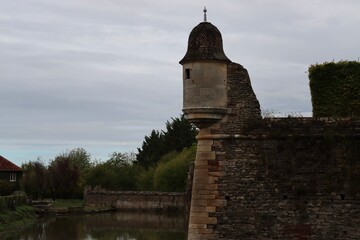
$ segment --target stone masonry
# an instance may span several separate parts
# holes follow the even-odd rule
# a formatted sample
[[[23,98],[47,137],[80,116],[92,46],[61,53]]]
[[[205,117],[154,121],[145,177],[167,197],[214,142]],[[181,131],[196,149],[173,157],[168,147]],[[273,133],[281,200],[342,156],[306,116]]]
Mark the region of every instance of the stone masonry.
[[[223,52],[221,35],[217,28],[210,23],[204,22],[195,27],[190,34],[187,55],[179,62],[183,65],[184,89],[184,98],[184,112],[188,119],[199,127],[197,154],[194,169],[188,233],[188,240],[211,239],[231,240],[248,239],[297,239],[301,240],[312,239],[320,240],[335,239],[360,239],[360,119],[306,118],[262,118],[259,103],[252,89],[249,76],[245,68],[238,64],[230,61]],[[217,75],[215,82],[225,84],[225,88],[215,85],[210,99],[202,95],[199,101],[191,99],[197,91],[197,87],[210,89],[212,85],[205,73],[210,71],[205,68],[219,66],[223,69],[226,64],[226,74]],[[213,100],[218,94],[220,101]],[[225,72],[210,70],[215,73]],[[226,93],[219,91],[226,88]]]
[[[186,193],[169,192],[145,192],[123,191],[110,191],[103,189],[96,188],[94,189],[86,189],[84,192],[84,200],[86,205],[105,206],[109,207],[113,207],[119,210],[141,210],[139,211],[148,210],[184,210],[188,209],[188,202]]]

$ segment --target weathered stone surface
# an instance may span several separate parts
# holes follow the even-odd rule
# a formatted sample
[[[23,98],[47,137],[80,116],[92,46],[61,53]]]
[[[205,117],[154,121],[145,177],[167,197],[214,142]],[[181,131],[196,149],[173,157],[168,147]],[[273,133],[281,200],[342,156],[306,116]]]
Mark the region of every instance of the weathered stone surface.
[[[159,192],[144,192],[122,191],[109,191],[102,189],[96,189],[92,190],[88,190],[84,192],[84,200],[86,205],[107,206],[111,206],[121,210],[142,210],[181,209],[185,210],[188,209],[188,203],[187,198],[185,193]]]
[[[213,229],[220,234],[218,239],[346,239],[360,239],[360,181],[358,177],[360,173],[360,120],[342,119],[284,118],[282,119],[264,119],[257,122],[257,128],[244,129],[248,135],[233,135],[226,139],[220,140],[221,144],[217,147],[216,151],[225,152],[225,165],[222,175],[218,177],[218,199],[226,199],[226,205],[217,207],[212,215],[218,220]],[[215,131],[228,132],[230,128],[226,127]]]
[[[246,240],[259,239],[314,239],[318,240],[337,239],[347,240],[360,238],[360,119],[304,118],[276,118],[262,119],[259,103],[253,91],[247,70],[238,64],[218,58],[219,71],[202,69],[208,65],[201,63],[210,51],[198,58],[195,54],[197,48],[193,48],[182,61],[189,66],[196,60],[203,72],[213,72],[227,77],[220,88],[217,84],[221,84],[218,77],[213,83],[204,80],[205,86],[200,86],[195,83],[185,83],[185,98],[190,96],[195,98],[183,99],[186,104],[191,103],[194,110],[191,114],[191,119],[199,118],[195,124],[200,127],[197,155],[195,160],[189,223],[188,239]],[[226,109],[223,115],[219,114],[211,121],[201,125],[201,112],[204,102],[209,109],[219,107]],[[201,39],[197,42],[192,38],[191,44],[200,43],[207,37],[202,34],[195,35]],[[200,101],[201,92],[204,99],[208,95],[213,95],[209,100]],[[212,56],[208,60],[213,63],[217,59]],[[215,96],[219,96],[219,102],[216,102]],[[216,92],[226,89],[226,93]],[[196,115],[197,106],[200,112]]]

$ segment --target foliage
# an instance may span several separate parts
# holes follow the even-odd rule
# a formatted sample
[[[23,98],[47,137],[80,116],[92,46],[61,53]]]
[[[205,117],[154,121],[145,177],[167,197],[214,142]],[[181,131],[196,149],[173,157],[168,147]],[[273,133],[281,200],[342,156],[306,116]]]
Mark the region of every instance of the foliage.
[[[87,176],[86,181],[87,185],[89,185],[93,187],[99,185],[106,189],[119,190],[136,190],[136,178],[138,166],[133,165],[132,162],[134,159],[134,154],[130,153],[122,154],[124,153],[115,152],[110,155],[110,159],[102,163],[98,163],[95,167],[91,168]]]
[[[195,142],[196,128],[192,125],[182,116],[166,122],[166,130],[162,131],[153,130],[149,136],[145,136],[143,143],[137,154],[129,153],[113,152],[105,162],[93,162],[89,153],[84,148],[78,148],[62,153],[55,157],[47,167],[40,161],[29,162],[23,165],[25,172],[21,185],[24,191],[34,199],[47,197],[67,199],[82,197],[83,191],[86,185],[93,187],[100,185],[103,188],[111,190],[140,190],[144,191],[155,190],[165,191],[176,190],[184,190],[186,184],[187,174],[189,167],[189,162],[195,160],[195,146],[191,147]]]
[[[152,130],[150,136],[145,136],[145,139],[142,144],[142,148],[138,148],[137,160],[137,163],[147,169],[151,166],[154,166],[160,158],[164,153],[164,147],[165,143],[164,139],[164,135],[158,131]]]
[[[278,110],[272,109],[261,109],[261,114],[263,118],[273,118],[279,116],[280,112]]]
[[[190,165],[190,162],[195,160],[196,150],[196,145],[191,146],[193,147],[188,148],[184,148],[182,152],[177,154],[174,158],[169,161],[165,161],[159,164],[155,171],[154,180],[154,186],[155,190],[160,191],[164,191],[168,192],[173,191],[185,191],[186,187],[188,173]]]
[[[23,168],[25,172],[23,176],[20,181],[20,185],[21,185],[23,190],[32,198],[34,199],[43,198],[47,195],[49,187],[49,177],[47,169],[44,165],[43,163],[38,160],[37,161],[31,162],[26,163],[22,165],[22,170]]]
[[[273,109],[261,109],[261,114],[263,118],[299,118],[304,116],[301,113],[297,112],[295,112],[283,113],[277,110]]]
[[[64,198],[66,199],[71,198],[78,197],[79,193],[81,196],[82,190],[80,184],[80,169],[78,165],[76,165],[69,156],[63,156],[59,155],[51,163],[49,167],[50,180],[51,184],[51,190],[53,198]]]
[[[360,62],[352,61],[341,61],[337,63],[333,62],[327,62],[322,64],[310,65],[309,70],[310,88],[312,97],[313,113],[314,117],[360,117]]]
[[[13,236],[15,234],[19,231],[19,229],[26,227],[30,227],[35,221],[37,218],[37,216],[33,207],[28,205],[17,205],[16,209],[14,210],[10,210],[0,211],[0,238],[3,239],[14,239]],[[0,201],[1,203],[1,198]]]
[[[163,131],[164,136],[164,140],[166,144],[166,152],[170,152],[174,150],[178,152],[182,151],[183,148],[186,148],[192,146],[192,145],[196,140],[196,133],[197,135],[196,127],[193,125],[188,121],[186,119],[182,114],[180,118],[171,118],[172,120],[171,122],[167,121],[166,124],[166,131]]]
[[[6,180],[0,180],[0,196],[10,195],[15,190],[16,186],[8,181]]]
[[[7,196],[0,196],[0,211],[3,211],[7,209],[11,209],[14,203],[15,205],[13,206],[20,206],[24,204],[26,200],[26,196],[20,195],[11,195]]]
[[[140,171],[138,172],[136,182],[137,186],[137,190],[142,191],[153,191],[154,189],[154,177],[156,168],[154,167],[150,167],[149,169],[145,170],[144,168],[140,168]]]
[[[166,121],[166,131],[160,132],[152,129],[150,136],[146,136],[141,148],[138,148],[138,153],[136,156],[137,160],[136,161],[139,165],[147,169],[152,166],[156,166],[158,162],[164,154],[175,150],[179,152],[185,147],[189,147],[196,142],[195,138],[197,133],[196,128],[186,120],[183,114],[180,118],[172,118],[172,122]]]
[[[110,169],[109,169],[105,163],[99,163],[89,170],[89,172],[86,177],[86,184],[93,187],[98,185],[104,188],[109,189],[113,189],[114,187],[113,181],[115,177],[114,172]]]
[[[88,153],[85,149],[81,148],[75,148],[64,154],[62,155],[65,157],[69,157],[73,162],[75,164],[82,170],[80,171],[86,172],[92,166],[91,159],[91,154]]]

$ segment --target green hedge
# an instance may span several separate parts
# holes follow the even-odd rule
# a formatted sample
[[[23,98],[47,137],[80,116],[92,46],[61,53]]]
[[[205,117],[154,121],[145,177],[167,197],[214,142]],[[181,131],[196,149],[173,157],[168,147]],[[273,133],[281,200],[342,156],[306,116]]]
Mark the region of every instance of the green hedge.
[[[172,155],[172,159],[165,161],[161,161],[155,170],[153,183],[155,191],[172,192],[185,192],[186,188],[188,173],[191,162],[195,160],[196,152],[196,144],[188,148],[184,148],[181,152],[176,154],[177,155]]]
[[[26,203],[26,196],[20,195],[11,195],[7,196],[0,196],[0,211],[7,210],[5,209],[10,209],[14,206],[18,206],[22,205]],[[16,205],[13,205],[13,201],[15,204]],[[15,202],[14,201],[15,199]]]
[[[360,62],[354,61],[342,61],[338,62],[328,62],[321,64],[311,65],[309,68],[310,87],[312,100],[313,112],[313,117],[360,117]]]

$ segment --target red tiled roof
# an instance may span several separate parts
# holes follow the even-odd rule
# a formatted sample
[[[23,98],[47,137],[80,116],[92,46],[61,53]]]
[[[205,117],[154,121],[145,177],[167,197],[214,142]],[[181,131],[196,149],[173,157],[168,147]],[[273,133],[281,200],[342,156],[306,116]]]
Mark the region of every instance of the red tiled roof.
[[[24,171],[21,168],[16,165],[0,155],[0,171]]]

